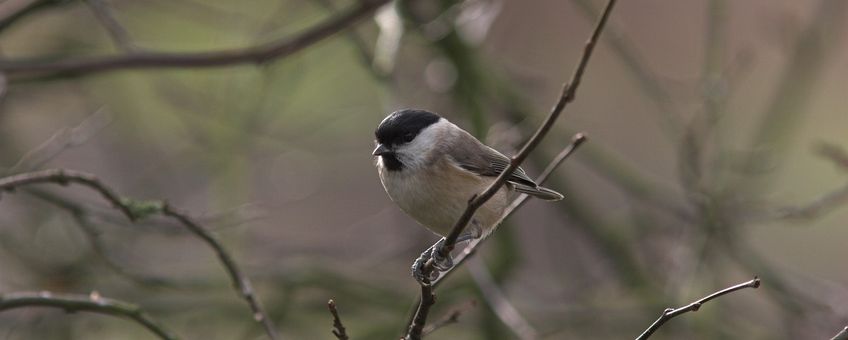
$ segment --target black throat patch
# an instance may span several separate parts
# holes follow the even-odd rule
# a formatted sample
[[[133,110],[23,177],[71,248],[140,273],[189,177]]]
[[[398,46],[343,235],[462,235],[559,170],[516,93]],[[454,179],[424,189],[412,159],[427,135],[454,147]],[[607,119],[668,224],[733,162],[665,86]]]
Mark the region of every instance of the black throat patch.
[[[377,142],[391,149],[410,142],[425,128],[437,122],[442,118],[439,115],[425,110],[403,109],[394,112],[384,119],[375,131],[375,135]],[[384,164],[389,171],[398,171],[403,169],[404,165],[393,152],[381,155]]]

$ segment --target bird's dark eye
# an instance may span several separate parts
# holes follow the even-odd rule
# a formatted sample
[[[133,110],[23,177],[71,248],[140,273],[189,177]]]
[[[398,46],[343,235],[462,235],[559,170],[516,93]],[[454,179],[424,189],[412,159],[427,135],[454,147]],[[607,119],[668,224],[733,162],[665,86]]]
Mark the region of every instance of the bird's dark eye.
[[[408,133],[402,136],[402,140],[404,143],[408,143],[412,141],[415,137],[415,134],[411,133]]]

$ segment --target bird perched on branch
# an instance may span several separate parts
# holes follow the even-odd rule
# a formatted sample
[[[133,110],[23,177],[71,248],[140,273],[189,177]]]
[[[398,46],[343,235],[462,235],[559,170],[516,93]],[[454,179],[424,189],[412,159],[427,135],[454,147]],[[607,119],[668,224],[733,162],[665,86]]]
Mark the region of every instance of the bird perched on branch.
[[[423,283],[422,265],[432,256],[436,270],[445,271],[452,267],[452,260],[449,254],[441,255],[446,236],[465,210],[470,199],[485,190],[510,164],[510,158],[485,145],[470,134],[437,114],[423,110],[405,109],[391,113],[380,123],[375,132],[377,146],[373,152],[381,182],[390,198],[405,212],[425,227],[443,238],[423,253],[412,266],[413,276]],[[493,231],[507,206],[513,193],[523,193],[546,200],[555,201],[564,198],[560,193],[540,186],[527,176],[523,169],[518,168],[509,175],[506,184],[489,200],[475,212],[468,226],[457,240],[461,242],[486,236]],[[433,271],[430,278],[438,277],[438,272]]]

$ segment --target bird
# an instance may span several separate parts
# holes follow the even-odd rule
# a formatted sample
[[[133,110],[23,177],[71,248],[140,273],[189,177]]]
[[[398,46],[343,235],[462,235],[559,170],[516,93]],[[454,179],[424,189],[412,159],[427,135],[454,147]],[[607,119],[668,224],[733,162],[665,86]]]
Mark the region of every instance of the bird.
[[[437,271],[448,271],[453,264],[451,257],[443,251],[445,238],[465,210],[470,199],[485,190],[510,164],[510,158],[481,142],[471,134],[436,113],[418,109],[402,109],[393,112],[384,118],[375,130],[375,148],[372,153],[381,183],[389,197],[399,208],[420,224],[443,238],[419,256],[412,266],[413,276],[420,282],[424,282],[423,264],[432,257]],[[521,193],[549,201],[563,200],[563,195],[553,190],[537,185],[520,166],[507,176],[506,184],[475,212],[467,228],[458,238],[457,242],[467,241],[487,236],[495,229],[512,197]],[[440,274],[433,270],[425,279],[434,279]]]

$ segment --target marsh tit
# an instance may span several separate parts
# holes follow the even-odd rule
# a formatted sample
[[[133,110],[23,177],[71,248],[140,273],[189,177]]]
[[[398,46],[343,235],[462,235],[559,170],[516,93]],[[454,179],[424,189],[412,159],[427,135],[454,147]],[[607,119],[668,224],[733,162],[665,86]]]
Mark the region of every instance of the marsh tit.
[[[463,213],[471,197],[484,191],[511,163],[508,157],[482,143],[470,134],[437,114],[422,110],[405,109],[391,113],[380,123],[375,132],[377,146],[373,152],[382,185],[392,201],[419,223],[443,238],[422,254],[412,266],[413,274],[418,281],[423,281],[422,266],[431,256],[438,271],[446,271],[453,265],[450,255],[443,256],[442,246],[446,236]],[[488,201],[478,209],[458,241],[464,241],[484,237],[494,230],[514,193],[523,193],[546,200],[555,201],[564,198],[560,193],[540,186],[527,176],[523,169],[519,168],[510,174],[505,185]],[[437,277],[439,272],[433,271],[431,278]]]

